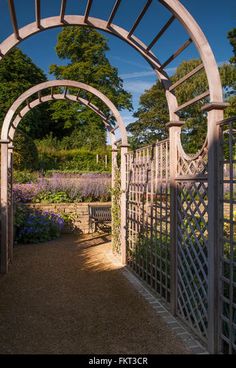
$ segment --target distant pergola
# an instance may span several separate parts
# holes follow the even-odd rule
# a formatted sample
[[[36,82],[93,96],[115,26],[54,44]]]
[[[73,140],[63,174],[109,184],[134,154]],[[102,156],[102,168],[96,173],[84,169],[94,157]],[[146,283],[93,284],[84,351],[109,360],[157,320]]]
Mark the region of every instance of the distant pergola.
[[[206,37],[192,16],[178,0],[147,0],[140,9],[137,18],[129,29],[125,29],[115,21],[123,3],[128,10],[128,0],[106,1],[111,13],[106,20],[90,16],[94,0],[88,0],[84,13],[69,15],[66,12],[68,4],[66,0],[61,0],[59,9],[55,17],[41,18],[41,0],[34,0],[35,22],[19,28],[14,0],[8,0],[13,33],[0,44],[0,59],[4,58],[11,49],[30,36],[52,28],[72,25],[92,28],[104,31],[119,38],[135,49],[149,64],[163,85],[169,112],[169,141],[155,145],[155,149],[146,148],[133,154],[124,154],[127,147],[126,133],[117,115],[115,117],[123,138],[123,156],[126,160],[121,167],[121,179],[123,192],[122,203],[126,203],[126,207],[122,207],[121,231],[123,263],[127,264],[127,248],[131,253],[135,244],[134,237],[139,235],[140,222],[145,223],[147,234],[153,234],[153,219],[155,196],[153,190],[166,186],[167,190],[165,208],[161,207],[160,211],[165,211],[164,217],[156,211],[156,218],[165,228],[170,230],[170,264],[166,266],[158,281],[162,288],[166,288],[166,294],[171,293],[170,304],[171,312],[183,319],[189,326],[204,342],[211,353],[219,352],[220,328],[219,266],[222,261],[219,250],[221,246],[218,226],[219,216],[218,202],[219,198],[218,176],[219,158],[219,142],[221,129],[218,123],[223,120],[223,111],[226,105],[223,101],[222,87],[217,64]],[[203,105],[201,110],[207,117],[207,134],[205,146],[192,158],[184,152],[180,139],[181,129],[185,122],[178,116],[189,107],[199,102]],[[195,46],[202,63],[172,84],[166,68],[191,45]],[[151,38],[147,45],[143,39],[137,37],[136,33],[144,17],[155,3],[160,4],[168,12],[169,17],[166,23],[156,29],[154,38],[149,31]],[[162,64],[153,50],[168,29],[177,21],[186,36],[185,42],[173,52],[170,51],[169,57]],[[208,84],[207,90],[180,104],[175,93],[177,89],[199,73],[205,73]],[[6,117],[8,122],[4,125],[2,133],[2,160],[6,163],[14,134],[14,126],[10,126],[15,109],[10,110]],[[2,210],[2,224],[6,223],[6,214],[10,205],[6,187],[8,180],[6,168],[2,166],[2,186],[1,190]],[[179,223],[185,217],[191,216],[189,224],[191,231],[190,236]],[[199,284],[189,281],[186,271],[186,256],[195,271],[188,270],[193,280],[197,280]],[[187,198],[186,193],[191,185],[197,192],[202,213],[198,208],[195,196],[190,192]],[[5,256],[8,244],[2,227],[2,252],[1,257]],[[204,223],[204,231],[200,228],[196,219],[199,215]],[[229,302],[231,307],[231,331],[233,318],[232,309],[233,301],[232,296]],[[189,246],[186,242],[193,237],[195,243]],[[148,264],[145,278],[151,278]],[[144,266],[137,265],[140,269],[144,275]],[[199,233],[205,244],[200,244]],[[158,262],[165,262],[160,255]],[[148,191],[144,196],[140,189]],[[161,281],[165,275],[166,285]],[[189,289],[192,297],[187,299]],[[159,198],[163,198],[163,193],[159,192]],[[149,210],[152,215],[150,220],[148,216]],[[228,343],[232,350],[233,342]],[[160,270],[156,269],[156,278]],[[208,250],[206,255],[202,248]],[[8,168],[12,165],[9,159]],[[166,42],[166,50],[170,46]],[[19,116],[14,124],[18,124]],[[204,202],[207,194],[207,204]],[[63,96],[68,97],[67,93]]]
[[[78,102],[89,108],[102,119],[109,134],[112,147],[112,186],[114,185],[115,175],[115,171],[117,167],[117,155],[118,149],[117,145],[119,145],[121,152],[121,171],[125,173],[125,155],[127,152],[128,142],[126,129],[121,116],[119,112],[112,102],[101,92],[95,88],[86,84],[69,80],[55,80],[41,83],[31,88],[25,92],[13,103],[5,117],[2,128],[1,139],[1,206],[2,210],[1,223],[2,230],[1,237],[1,270],[7,272],[8,268],[8,263],[13,260],[13,244],[14,240],[13,217],[13,204],[12,181],[13,160],[14,138],[17,128],[23,118],[29,111],[42,104],[51,101],[64,100]],[[110,110],[108,116],[92,102],[93,97],[97,98],[101,102]],[[123,195],[121,200],[122,216],[122,222],[125,223],[126,213],[125,196]],[[81,91],[91,94],[88,99],[80,96]],[[125,189],[125,178],[123,174],[122,183],[122,188]],[[116,132],[120,133],[120,139],[115,138]],[[111,116],[116,122],[115,126],[111,120]],[[45,94],[49,89],[51,94]],[[125,242],[124,235],[121,243]],[[122,259],[126,256],[122,254]],[[76,94],[73,93],[77,90]]]

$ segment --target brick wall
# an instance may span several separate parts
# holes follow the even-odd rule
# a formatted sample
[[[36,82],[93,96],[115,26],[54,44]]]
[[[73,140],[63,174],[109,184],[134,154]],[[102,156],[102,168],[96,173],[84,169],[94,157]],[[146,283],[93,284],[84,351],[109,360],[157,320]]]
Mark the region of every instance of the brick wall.
[[[89,220],[89,207],[90,203],[56,203],[52,204],[26,204],[27,207],[33,208],[44,211],[49,211],[59,213],[65,213],[73,216],[72,226],[67,226],[64,231],[68,233],[73,232],[78,232],[86,234],[90,233]],[[92,205],[103,205],[112,204],[107,202],[104,203],[100,202],[93,202]]]

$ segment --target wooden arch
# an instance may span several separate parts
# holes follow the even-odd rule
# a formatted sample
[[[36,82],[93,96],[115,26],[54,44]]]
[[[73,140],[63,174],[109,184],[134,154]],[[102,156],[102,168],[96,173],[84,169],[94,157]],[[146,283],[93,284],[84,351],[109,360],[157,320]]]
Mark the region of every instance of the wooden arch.
[[[206,107],[207,110],[214,108],[220,109],[223,101],[222,88],[217,65],[214,56],[206,38],[198,25],[192,16],[178,0],[147,0],[139,15],[129,31],[113,23],[120,6],[122,0],[115,0],[113,8],[107,20],[91,17],[90,12],[94,0],[88,0],[84,15],[66,15],[66,10],[67,0],[61,0],[60,8],[57,16],[41,19],[41,0],[35,0],[35,21],[19,29],[17,19],[16,10],[14,4],[14,0],[8,0],[10,14],[13,30],[13,34],[5,39],[0,46],[0,58],[3,58],[11,49],[22,41],[30,36],[51,28],[70,25],[88,26],[105,31],[123,40],[139,52],[148,62],[154,70],[162,83],[166,93],[166,97],[169,109],[170,121],[179,121],[178,112],[180,109],[174,93],[175,88],[204,68],[208,79],[209,89],[205,93],[195,97],[197,101],[210,96],[211,105]],[[159,1],[172,14],[166,23],[156,34],[156,35],[147,46],[141,39],[135,36],[135,32],[147,11],[154,1]],[[183,26],[188,36],[187,41],[162,64],[156,55],[151,51],[154,46],[174,21],[176,18]],[[193,42],[199,53],[202,60],[202,64],[182,78],[172,86],[165,68],[191,44]],[[190,105],[194,101],[188,101]],[[186,102],[184,107],[189,106]]]
[[[93,0],[88,0],[84,14],[78,15],[66,15],[67,0],[60,0],[60,8],[55,16],[42,19],[41,14],[41,8],[42,4],[40,0],[35,0],[35,21],[21,28],[18,28],[17,15],[13,0],[8,0],[10,16],[12,24],[13,34],[4,40],[0,46],[0,58],[4,57],[12,48],[30,36],[51,28],[71,25],[86,26],[105,31],[123,40],[140,53],[156,73],[164,88],[169,110],[169,138],[170,144],[169,159],[171,163],[169,173],[170,199],[170,226],[172,231],[170,243],[171,259],[171,283],[170,288],[172,293],[171,310],[174,316],[177,312],[177,263],[178,247],[177,230],[178,226],[177,219],[179,209],[177,205],[179,182],[189,181],[194,183],[194,178],[206,182],[208,195],[207,212],[208,219],[207,224],[208,231],[207,246],[209,264],[207,272],[208,293],[209,307],[207,311],[208,317],[208,350],[213,353],[218,351],[217,339],[219,327],[218,318],[220,311],[217,291],[219,286],[217,282],[220,261],[218,219],[218,206],[219,196],[218,181],[219,135],[220,129],[217,123],[223,119],[223,111],[225,107],[223,100],[222,88],[218,68],[213,53],[205,36],[195,20],[179,0],[146,0],[143,8],[131,28],[127,30],[115,23],[116,15],[120,8],[121,0],[114,0],[114,5],[110,14],[106,20],[90,16]],[[199,174],[201,166],[201,158],[199,153],[199,163],[196,157],[192,158],[179,151],[181,126],[185,123],[179,120],[178,112],[199,101],[203,101],[208,96],[210,101],[201,109],[207,113],[208,125],[207,141],[206,146],[207,167],[203,177]],[[170,14],[168,21],[157,31],[154,37],[147,46],[143,39],[137,37],[135,33],[145,14],[155,1],[160,3]],[[172,85],[165,68],[191,44],[194,44],[202,60],[202,64],[197,67]],[[158,44],[159,40],[176,19],[182,25],[187,35],[185,42],[162,63],[153,51],[153,47]],[[208,81],[208,87],[206,91],[179,106],[175,94],[176,89],[185,82],[201,71],[204,70]],[[193,164],[195,174],[179,176],[179,159],[188,161]],[[3,215],[4,224],[8,226],[5,215],[8,210],[8,201],[6,197],[8,180],[2,176],[2,198],[4,198]],[[121,221],[121,228],[123,260],[125,264],[125,238],[127,229],[125,229],[124,217]],[[2,144],[3,153],[7,158],[8,132],[6,129],[3,136],[7,139]],[[122,182],[125,183],[125,164],[121,169]],[[6,249],[7,241],[2,246],[2,256],[6,257]],[[129,0],[123,0],[123,4],[127,4]],[[124,195],[121,204],[125,205]]]
[[[81,103],[88,107],[98,115],[103,121],[110,135],[112,150],[112,186],[114,180],[116,164],[116,158],[117,152],[115,134],[118,129],[122,138],[118,140],[121,142],[121,170],[125,174],[125,155],[127,151],[128,143],[126,129],[121,116],[119,112],[114,105],[104,94],[93,87],[80,82],[68,80],[54,80],[39,84],[31,88],[25,92],[12,104],[5,117],[3,124],[1,136],[1,272],[6,273],[8,270],[8,264],[13,260],[13,210],[12,185],[13,153],[14,136],[18,126],[23,118],[30,110],[43,103],[54,100],[68,100]],[[116,125],[111,124],[109,118],[93,103],[91,102],[91,98],[88,100],[79,96],[81,90],[88,92],[99,99],[109,109],[116,121]],[[122,201],[122,221],[125,221],[126,214],[125,201]],[[45,96],[41,95],[41,92],[48,89],[52,90],[50,94]],[[125,184],[125,179],[123,175],[121,184],[124,194]],[[75,96],[69,89],[78,89],[79,91]],[[64,93],[57,93],[60,87],[64,87]],[[32,101],[32,99],[37,93],[37,98]],[[57,89],[55,94],[54,92],[55,87]],[[123,243],[125,239],[123,236]]]
[[[68,88],[74,88],[88,92],[95,96],[103,102],[109,109],[116,120],[117,124],[113,129],[119,129],[121,135],[122,145],[128,145],[127,134],[125,126],[119,112],[113,103],[101,92],[95,88],[84,83],[68,80],[54,80],[41,83],[31,88],[22,94],[12,105],[9,109],[4,119],[1,135],[1,142],[10,142],[14,135],[13,132],[16,128],[16,127],[12,120],[17,111],[22,104],[26,101],[28,109],[32,108],[29,100],[33,95],[38,94],[38,100],[42,101],[43,98],[40,93],[42,91],[49,88],[52,90],[50,96],[52,100],[57,96],[54,92],[54,88],[65,87],[65,91],[63,95],[66,99],[70,97],[67,93]],[[103,113],[94,105],[83,99],[78,94],[73,98],[77,101],[87,105],[102,117],[107,120]],[[11,137],[8,136],[11,129]],[[108,120],[106,124],[109,124]]]

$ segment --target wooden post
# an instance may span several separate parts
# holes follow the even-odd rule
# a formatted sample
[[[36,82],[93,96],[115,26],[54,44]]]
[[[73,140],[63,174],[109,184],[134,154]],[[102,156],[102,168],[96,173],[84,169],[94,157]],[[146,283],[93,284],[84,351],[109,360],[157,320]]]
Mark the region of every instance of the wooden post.
[[[126,237],[127,231],[127,225],[126,227],[127,220],[127,216],[126,195],[127,197],[126,188],[126,155],[128,151],[128,145],[121,145],[121,231],[121,261],[123,265],[126,265],[126,245],[127,235]]]
[[[8,145],[9,141],[1,141],[1,264],[0,262],[1,269],[1,273],[8,273]]]
[[[116,171],[118,166],[117,163],[118,149],[116,148],[112,148],[112,189],[114,189],[115,183]]]
[[[108,160],[107,155],[105,155],[105,168],[107,168]]]
[[[111,224],[112,230],[112,234],[114,234],[114,224],[113,219],[114,203],[114,199],[113,190],[115,187],[115,183],[117,164],[117,158],[118,150],[115,144],[115,133],[110,131],[110,138],[112,149],[112,176],[111,181],[112,195],[111,199],[112,205],[111,203],[112,211],[112,226]],[[112,238],[112,249],[114,249],[113,235]]]
[[[176,182],[177,170],[177,158],[178,142],[180,139],[181,128],[184,123],[180,121],[172,121],[167,124],[167,126],[169,129],[170,151],[169,151],[170,183],[170,279],[170,301],[171,311],[173,315],[177,315],[177,186]]]
[[[96,161],[97,165],[99,161],[99,156],[100,155],[96,154]]]
[[[219,218],[219,206],[218,183],[218,174],[219,146],[220,142],[219,129],[220,129],[216,122],[223,120],[223,109],[226,107],[225,104],[217,104],[212,103],[205,106],[202,110],[208,111],[208,349],[209,353],[214,354],[219,352],[220,326],[219,327],[220,319],[219,313],[220,309],[220,295],[219,291],[220,277],[219,273],[220,267],[220,259]]]
[[[8,147],[8,199],[8,245],[9,259],[12,263],[13,259],[13,253],[14,233],[14,210],[13,205],[14,207],[13,198],[13,148],[14,148],[12,144],[11,143]]]

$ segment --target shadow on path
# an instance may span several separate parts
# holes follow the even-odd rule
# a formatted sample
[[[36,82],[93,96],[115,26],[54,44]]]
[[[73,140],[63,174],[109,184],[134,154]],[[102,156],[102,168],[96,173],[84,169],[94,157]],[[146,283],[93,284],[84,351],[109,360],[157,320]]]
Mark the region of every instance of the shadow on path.
[[[129,283],[119,270],[119,266],[110,262],[105,253],[110,250],[110,238],[100,236],[87,240],[76,237],[72,235],[68,235],[57,240],[42,244],[18,246],[15,249],[14,263],[11,267],[9,274],[0,277],[0,353],[21,354],[146,354],[179,354],[187,352],[181,341],[176,338],[171,331],[167,330],[166,324],[160,319],[144,299]]]

